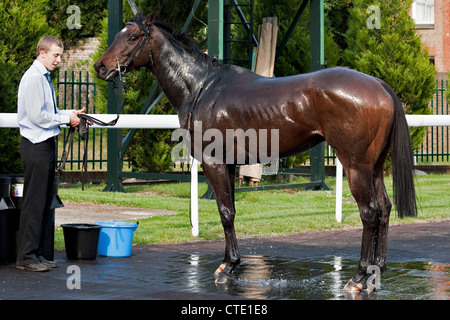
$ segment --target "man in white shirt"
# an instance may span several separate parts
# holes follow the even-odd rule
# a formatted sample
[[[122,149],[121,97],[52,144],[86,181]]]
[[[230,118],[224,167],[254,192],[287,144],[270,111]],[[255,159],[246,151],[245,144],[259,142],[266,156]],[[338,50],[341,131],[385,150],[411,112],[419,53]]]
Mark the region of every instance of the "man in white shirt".
[[[50,77],[50,71],[54,70],[61,61],[64,48],[62,43],[58,38],[51,36],[42,37],[37,46],[36,59],[31,66],[24,74],[19,85],[18,96],[18,121],[21,137],[20,152],[25,171],[23,200],[21,212],[18,239],[16,268],[34,271],[47,271],[52,267],[56,267],[56,262],[46,260],[42,255],[43,220],[51,214],[50,206],[53,198],[53,189],[55,169],[55,138],[60,132],[60,125],[69,125],[75,127],[79,126],[80,120],[77,114],[85,112],[85,107],[81,110],[61,110],[57,108],[54,90]]]

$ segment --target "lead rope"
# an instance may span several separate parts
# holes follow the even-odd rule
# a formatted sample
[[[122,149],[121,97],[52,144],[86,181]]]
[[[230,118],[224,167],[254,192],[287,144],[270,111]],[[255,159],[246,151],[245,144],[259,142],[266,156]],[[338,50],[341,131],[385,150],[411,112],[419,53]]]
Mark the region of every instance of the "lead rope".
[[[61,176],[63,173],[67,159],[69,153],[72,146],[73,138],[73,134],[75,130],[75,128],[74,127],[70,127],[64,144],[63,152],[60,163],[57,170],[59,176]],[[66,148],[69,141],[70,141],[68,150],[66,152]]]

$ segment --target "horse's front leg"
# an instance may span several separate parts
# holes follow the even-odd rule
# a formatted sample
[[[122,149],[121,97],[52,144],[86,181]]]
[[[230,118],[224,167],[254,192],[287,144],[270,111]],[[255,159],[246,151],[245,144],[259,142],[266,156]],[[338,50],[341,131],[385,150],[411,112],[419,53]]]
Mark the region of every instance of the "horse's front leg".
[[[231,274],[236,266],[240,263],[240,256],[234,226],[235,210],[234,199],[235,165],[215,164],[211,165],[203,164],[203,170],[214,192],[224,231],[226,244],[224,261],[215,272],[216,282],[218,284],[228,282],[231,278]]]
[[[216,270],[214,274],[216,284],[220,284],[225,283],[231,279],[231,275],[236,266],[240,263],[240,255],[238,247],[237,242],[234,225],[235,210],[228,207],[222,205],[218,202],[219,211],[225,235],[226,246],[225,250],[225,254],[223,262]]]

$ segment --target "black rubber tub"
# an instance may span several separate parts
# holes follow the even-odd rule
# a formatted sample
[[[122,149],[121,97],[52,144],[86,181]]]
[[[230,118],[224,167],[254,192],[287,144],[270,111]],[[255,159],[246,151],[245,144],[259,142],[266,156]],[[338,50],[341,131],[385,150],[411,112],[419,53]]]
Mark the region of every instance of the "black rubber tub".
[[[98,252],[98,244],[101,226],[92,224],[62,224],[65,246],[66,254],[67,258],[71,260],[84,259],[96,259]]]

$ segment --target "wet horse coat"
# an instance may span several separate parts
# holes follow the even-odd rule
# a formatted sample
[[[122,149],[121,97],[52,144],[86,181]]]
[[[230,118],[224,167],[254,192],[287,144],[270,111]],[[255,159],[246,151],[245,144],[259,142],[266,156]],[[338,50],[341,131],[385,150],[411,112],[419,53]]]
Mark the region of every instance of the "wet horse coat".
[[[152,72],[167,97],[177,111],[181,125],[195,135],[211,130],[226,137],[229,129],[255,132],[258,140],[271,139],[271,135],[261,137],[261,132],[278,131],[278,157],[287,157],[308,149],[325,140],[334,148],[344,168],[351,191],[358,205],[363,226],[363,234],[358,272],[346,285],[347,290],[361,290],[369,265],[378,265],[382,271],[386,266],[386,253],[387,233],[391,203],[387,195],[383,179],[383,164],[391,147],[395,200],[399,216],[412,216],[416,214],[415,194],[412,174],[413,168],[412,153],[409,133],[401,102],[389,86],[379,79],[346,68],[333,68],[307,74],[278,78],[267,78],[240,67],[222,64],[199,51],[195,44],[185,36],[176,33],[165,25],[155,20],[153,13],[145,17],[139,14],[116,36],[115,40],[95,65],[98,78],[111,81],[127,64],[126,72],[145,66]],[[260,143],[255,150],[248,145],[239,145],[239,139],[234,139],[234,144],[222,144],[224,149],[214,155],[202,152],[211,143],[203,139],[199,140],[191,139],[192,155],[199,157],[203,170],[214,192],[225,234],[226,244],[224,263],[216,271],[216,282],[220,283],[228,280],[233,270],[240,261],[234,226],[235,210],[234,200],[235,166],[239,161],[237,154],[245,152],[245,163],[260,156]],[[273,155],[272,144],[268,143],[266,155]],[[223,159],[216,159],[216,154],[223,154]],[[226,158],[231,151],[234,156]]]

